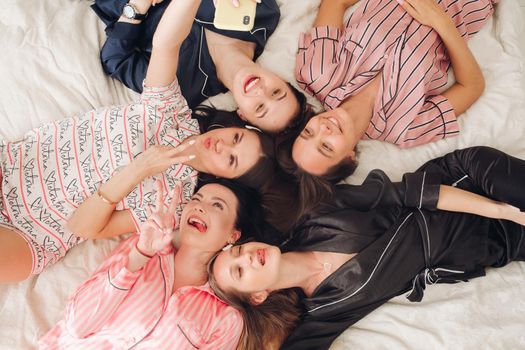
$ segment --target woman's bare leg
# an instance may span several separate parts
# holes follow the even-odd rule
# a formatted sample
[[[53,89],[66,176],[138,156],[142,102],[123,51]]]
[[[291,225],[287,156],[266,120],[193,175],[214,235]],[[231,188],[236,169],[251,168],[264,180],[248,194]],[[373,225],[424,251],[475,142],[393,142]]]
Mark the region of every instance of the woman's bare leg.
[[[12,230],[2,226],[0,226],[0,283],[12,283],[22,281],[30,276],[32,265],[32,255],[28,244],[19,234]]]

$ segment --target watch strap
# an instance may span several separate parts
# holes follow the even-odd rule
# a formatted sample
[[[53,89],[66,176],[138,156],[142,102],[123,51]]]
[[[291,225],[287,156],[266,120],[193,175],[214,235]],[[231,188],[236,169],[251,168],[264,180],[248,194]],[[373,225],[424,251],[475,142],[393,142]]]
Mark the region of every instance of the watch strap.
[[[143,20],[147,17],[148,13],[144,14],[142,14],[135,12],[134,18],[135,20],[139,20],[141,21]]]
[[[133,16],[131,17],[125,16],[126,18],[136,20],[142,21],[143,20],[147,17],[148,13],[147,12],[144,14],[139,13],[138,10],[135,5],[134,5],[129,2],[127,3],[126,3],[124,7],[130,7],[133,11]]]

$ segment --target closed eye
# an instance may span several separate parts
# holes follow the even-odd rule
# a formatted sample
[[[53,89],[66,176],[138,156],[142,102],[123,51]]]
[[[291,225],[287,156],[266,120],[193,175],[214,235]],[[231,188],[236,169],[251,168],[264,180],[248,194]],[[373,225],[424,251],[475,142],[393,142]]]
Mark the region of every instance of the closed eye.
[[[257,106],[256,111],[256,116],[257,118],[261,118],[265,117],[268,111],[268,108],[266,108],[265,104],[261,104]]]
[[[328,144],[326,143],[322,143],[322,148],[327,151],[329,152],[333,152],[333,148]]]
[[[218,202],[214,202],[212,205],[217,208],[221,210],[224,210],[224,205],[223,207],[222,203]]]
[[[306,128],[305,127],[299,136],[305,139],[309,138],[313,136],[313,133],[311,129],[307,127]]]

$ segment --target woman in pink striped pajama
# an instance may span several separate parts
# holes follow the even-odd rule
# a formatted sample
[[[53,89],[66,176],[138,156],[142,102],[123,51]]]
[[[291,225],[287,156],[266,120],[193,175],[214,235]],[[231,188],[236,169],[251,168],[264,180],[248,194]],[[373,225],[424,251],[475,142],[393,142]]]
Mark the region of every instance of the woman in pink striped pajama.
[[[495,0],[437,0],[363,0],[348,20],[343,24],[344,11],[356,0],[323,0],[313,29],[301,36],[296,63],[296,77],[302,87],[317,98],[328,111],[312,118],[293,142],[291,155],[299,170],[332,181],[337,181],[349,175],[355,168],[355,147],[360,139],[382,140],[403,147],[411,147],[457,135],[459,131],[457,116],[464,112],[483,93],[484,81],[480,68],[465,42],[480,29],[493,12]],[[446,89],[447,70],[452,64],[457,82]]]
[[[153,185],[156,179],[161,179],[165,189],[172,188],[176,182],[183,182],[182,197],[186,200],[192,196],[199,171],[227,178],[235,178],[257,186],[272,174],[272,161],[273,146],[270,140],[259,132],[242,128],[226,128],[211,130],[199,136],[199,126],[181,93],[176,75],[179,46],[187,34],[180,27],[190,27],[193,19],[183,15],[191,9],[200,6],[198,1],[185,2],[175,1],[165,11],[173,21],[161,21],[156,34],[155,46],[151,64],[147,73],[144,90],[139,101],[127,105],[104,107],[73,118],[59,120],[32,130],[22,140],[15,142],[0,141],[0,283],[16,282],[37,274],[64,256],[69,249],[86,239],[110,237],[135,231],[146,218],[146,209],[155,193]]]
[[[237,349],[238,340],[252,337],[245,332],[243,319],[240,313],[217,298],[207,284],[207,263],[216,252],[229,243],[233,243],[242,235],[252,234],[258,227],[261,209],[257,196],[253,190],[225,179],[203,186],[184,207],[180,223],[179,249],[175,252],[171,242],[176,208],[175,200],[166,211],[164,204],[162,185],[158,184],[159,194],[155,210],[141,227],[140,232],[125,240],[101,266],[71,296],[63,319],[39,340],[39,349],[109,350],[114,349],[167,349],[188,350],[199,349],[220,350]],[[281,305],[281,313],[275,317],[285,314],[289,304]]]

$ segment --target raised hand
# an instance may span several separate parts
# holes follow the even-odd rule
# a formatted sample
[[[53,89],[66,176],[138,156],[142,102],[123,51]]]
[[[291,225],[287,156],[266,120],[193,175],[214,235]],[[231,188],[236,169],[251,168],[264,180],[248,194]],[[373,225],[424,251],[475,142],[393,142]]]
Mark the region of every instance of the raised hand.
[[[435,0],[395,0],[416,20],[422,24],[436,29],[436,27],[442,24],[447,22],[451,22],[450,18],[438,4]]]
[[[181,153],[195,143],[192,139],[190,142],[183,143],[176,147],[157,145],[152,146],[138,156],[133,161],[133,167],[140,173],[140,177],[144,178],[158,174],[164,171],[174,164],[181,164],[190,161],[196,157],[193,155],[181,155]]]
[[[179,184],[173,189],[171,202],[167,208],[164,203],[164,191],[161,183],[158,179],[156,182],[157,196],[154,210],[149,210],[148,220],[140,226],[140,235],[137,244],[137,248],[141,254],[148,256],[152,256],[158,253],[162,254],[171,251],[172,238],[176,228],[176,208],[180,202],[181,188]]]

